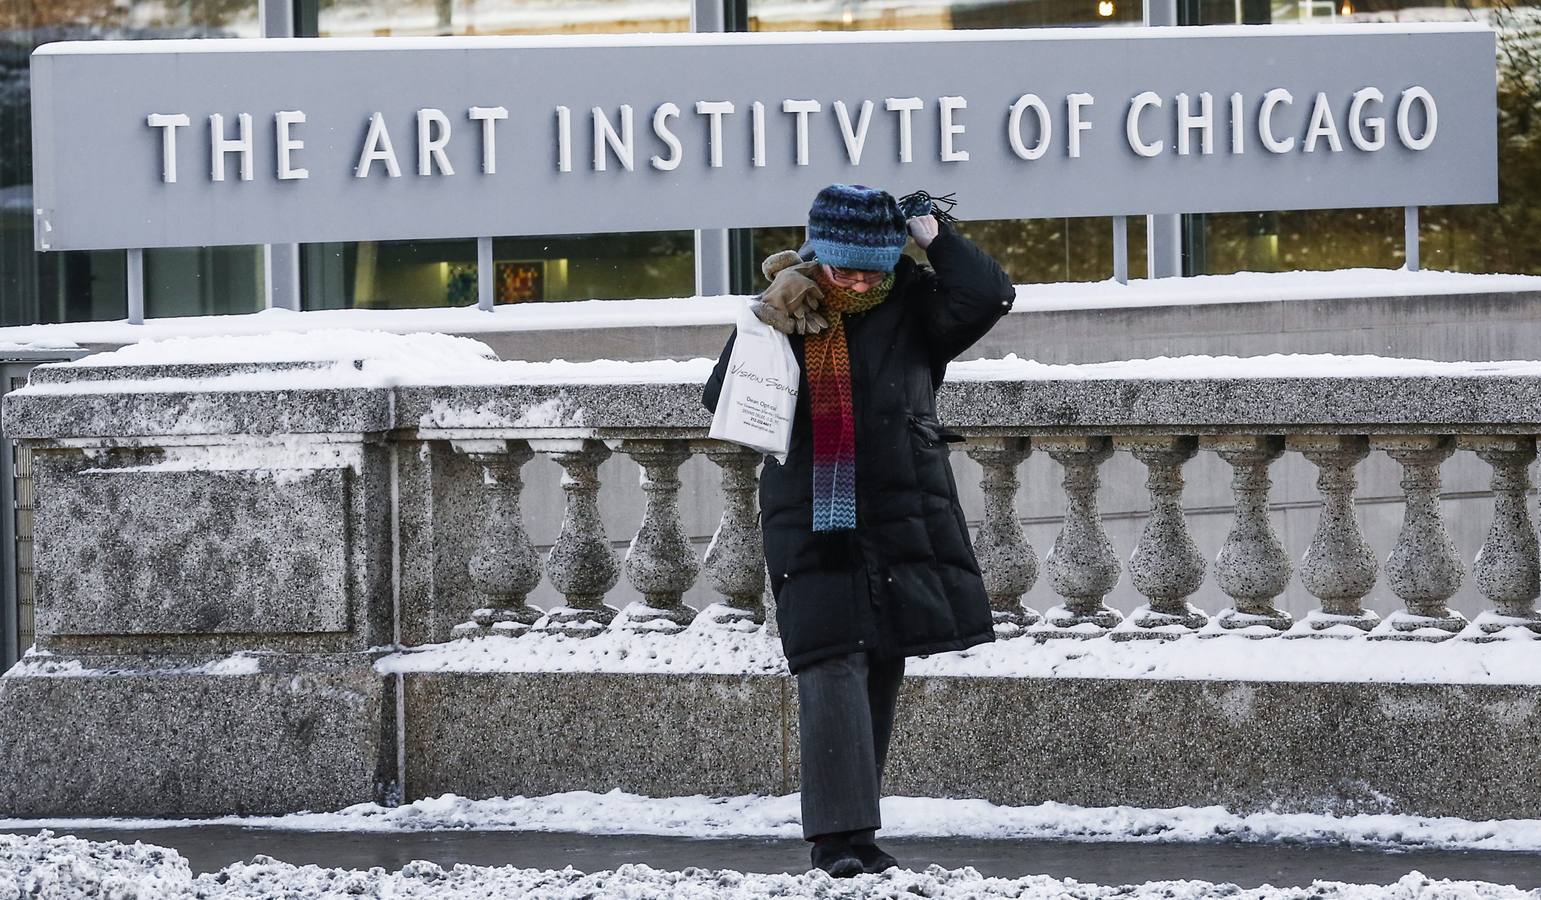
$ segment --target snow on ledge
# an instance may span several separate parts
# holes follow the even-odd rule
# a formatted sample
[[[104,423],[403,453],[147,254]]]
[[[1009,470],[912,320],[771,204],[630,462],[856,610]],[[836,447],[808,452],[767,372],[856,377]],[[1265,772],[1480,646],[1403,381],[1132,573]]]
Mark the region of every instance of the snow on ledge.
[[[890,837],[953,837],[1138,843],[1320,843],[1384,849],[1425,849],[1541,852],[1541,819],[1471,821],[1457,818],[1381,814],[1233,813],[1220,806],[1149,809],[1124,806],[1092,808],[1053,803],[1017,807],[996,805],[981,799],[946,799],[890,796],[882,799],[883,835]],[[375,833],[471,830],[653,835],[707,839],[801,837],[800,795],[654,798],[615,790],[604,793],[577,791],[541,796],[472,800],[451,793],[396,807],[361,804],[330,812],[204,819],[0,819],[0,829],[142,829],[223,825],[257,829]]]
[[[145,341],[71,362],[48,364],[51,370],[230,365],[234,368],[195,376],[153,377],[136,375],[97,380],[39,382],[24,389],[29,394],[66,393],[172,392],[390,387],[408,385],[631,384],[700,384],[710,375],[713,359],[628,361],[598,360],[584,362],[499,360],[488,346],[470,338],[441,333],[402,333],[321,328],[313,331],[195,337],[184,336]],[[1044,364],[1009,353],[1005,358],[956,362],[947,369],[951,381],[1064,381],[1124,379],[1161,380],[1280,378],[1541,376],[1541,361],[1448,362],[1358,355],[1282,354],[1248,357],[1194,355],[1090,364]],[[275,369],[241,367],[271,362]]]
[[[1027,639],[1001,640],[962,651],[911,659],[905,673],[914,676],[1135,679],[1217,681],[1525,685],[1541,684],[1541,665],[1535,664],[1538,644],[1530,631],[1510,628],[1504,639],[1481,643],[1465,640],[1438,642],[1369,640],[1364,637],[1260,640],[1234,635],[1186,636],[1172,640],[1051,640],[1040,644]],[[545,633],[471,638],[399,651],[378,659],[375,669],[382,673],[443,672],[532,672],[765,675],[785,674],[786,666],[778,639],[761,628],[745,632],[722,629],[701,618],[677,635],[642,633],[614,627],[587,639]]]
[[[472,307],[387,310],[352,309],[297,312],[273,309],[248,314],[148,319],[144,325],[130,325],[123,321],[70,323],[0,328],[0,342],[60,345],[119,345],[178,337],[254,334],[339,329],[401,333],[428,332],[471,335],[489,333],[596,328],[639,328],[731,325],[742,298],[733,296],[622,300],[595,300],[504,305],[489,313]],[[1328,272],[1255,273],[1132,281],[1126,285],[1110,281],[1018,285],[1014,313],[1248,302],[1522,292],[1541,292],[1541,276],[1368,269],[1347,269]]]

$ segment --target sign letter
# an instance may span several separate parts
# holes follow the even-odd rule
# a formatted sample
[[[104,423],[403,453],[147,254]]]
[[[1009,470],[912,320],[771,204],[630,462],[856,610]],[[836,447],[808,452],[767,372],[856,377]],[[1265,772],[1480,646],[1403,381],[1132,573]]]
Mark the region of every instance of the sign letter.
[[[1314,102],[1312,115],[1304,143],[1303,152],[1314,152],[1318,138],[1326,136],[1331,152],[1341,152],[1342,146],[1335,121],[1333,120],[1331,107],[1325,92],[1318,92]]]
[[[1178,93],[1175,98],[1177,106],[1177,151],[1179,155],[1189,155],[1191,146],[1191,132],[1198,129],[1201,133],[1201,154],[1208,155],[1213,154],[1213,139],[1214,123],[1212,95],[1208,92],[1200,92],[1199,97],[1200,112],[1196,116],[1191,113],[1189,105],[1189,96],[1185,93]]]
[[[1272,115],[1275,107],[1280,104],[1288,105],[1294,101],[1292,95],[1287,89],[1276,88],[1268,91],[1265,95],[1259,115],[1258,127],[1260,140],[1268,151],[1277,154],[1286,153],[1293,149],[1296,139],[1292,136],[1282,141],[1275,138],[1272,126]]]
[[[874,104],[871,100],[863,100],[857,124],[853,131],[848,108],[843,100],[835,100],[834,107],[850,163],[858,166],[862,154]]]
[[[434,108],[426,108],[417,110],[417,171],[420,176],[431,176],[435,164],[444,175],[454,175],[453,171],[444,150],[451,137],[451,128],[449,120],[441,110]]]
[[[714,168],[722,167],[722,115],[733,114],[736,108],[731,101],[697,101],[695,108],[697,115],[709,115],[709,165]]]
[[[633,111],[631,105],[623,104],[620,108],[620,128],[619,135],[600,107],[592,107],[591,111],[593,124],[593,162],[595,171],[606,171],[606,157],[605,148],[607,143],[626,171],[633,171]]]
[[[1080,132],[1092,129],[1092,124],[1088,121],[1082,121],[1081,110],[1094,104],[1094,97],[1090,93],[1078,93],[1067,94],[1068,116],[1068,156],[1072,158],[1080,158]]]
[[[1049,149],[1052,139],[1052,129],[1049,111],[1046,105],[1036,94],[1029,93],[1021,96],[1011,107],[1008,125],[1008,136],[1013,152],[1020,158],[1026,160],[1035,160],[1041,158]],[[1038,124],[1038,140],[1031,149],[1024,144],[1021,131],[1021,118],[1026,109],[1032,109],[1037,116]]]
[[[1153,157],[1158,155],[1164,150],[1164,140],[1159,139],[1151,143],[1147,143],[1142,139],[1139,129],[1141,111],[1148,107],[1161,108],[1163,101],[1155,92],[1145,91],[1132,98],[1130,108],[1126,118],[1126,134],[1129,145],[1141,157]]]
[[[400,177],[400,170],[382,113],[377,111],[371,115],[369,127],[355,172],[355,177],[368,178],[374,161],[382,161],[385,165],[388,176],[392,178]]]
[[[969,153],[965,150],[955,150],[953,142],[954,136],[963,134],[966,128],[962,125],[953,123],[953,111],[967,108],[966,98],[950,96],[939,98],[940,114],[941,162],[968,161]]]
[[[565,106],[556,106],[558,133],[558,171],[563,172],[571,172],[571,122],[570,109]]]
[[[765,105],[759,101],[753,101],[751,106],[752,122],[752,163],[754,167],[762,167],[766,166],[765,155],[765,138],[764,134],[765,120]]]
[[[1350,106],[1348,122],[1351,141],[1360,151],[1373,152],[1383,148],[1385,141],[1385,119],[1377,116],[1366,118],[1364,114],[1364,108],[1369,102],[1380,103],[1384,101],[1384,94],[1376,87],[1367,87],[1355,92]],[[1369,129],[1370,136],[1366,137],[1364,131],[1365,127]]]
[[[912,112],[923,108],[923,101],[917,97],[908,98],[886,98],[884,107],[889,111],[895,111],[899,113],[899,128],[898,132],[899,146],[899,162],[908,163],[912,161],[912,127],[911,116]]]
[[[253,180],[253,149],[252,118],[249,113],[238,113],[238,138],[228,140],[224,135],[224,116],[217,113],[210,116],[211,147],[211,167],[212,181],[225,181],[224,156],[228,153],[235,152],[241,154],[240,171],[240,180],[247,181]]]
[[[149,114],[146,122],[151,128],[162,128],[162,151],[163,171],[162,178],[164,183],[175,183],[177,165],[175,128],[190,125],[190,118],[185,114]]]
[[[1397,112],[1397,126],[1399,139],[1409,150],[1420,151],[1426,149],[1433,143],[1438,125],[1437,107],[1431,93],[1421,86],[1415,86],[1404,91]],[[1412,138],[1409,119],[1410,109],[1415,101],[1424,107],[1426,120],[1423,135],[1416,139]]]
[[[796,115],[796,165],[805,166],[809,164],[809,149],[807,119],[809,113],[815,113],[821,111],[821,104],[816,100],[798,100],[788,99],[783,101],[783,112]]]
[[[491,175],[496,173],[496,156],[495,133],[496,121],[508,118],[509,113],[506,107],[474,107],[469,107],[468,116],[472,121],[482,121],[482,173]]]
[[[290,129],[292,125],[302,124],[307,120],[304,111],[280,111],[275,114],[276,125],[277,177],[281,180],[294,180],[309,178],[308,168],[293,167],[290,153],[304,148],[304,141],[291,137]]]
[[[667,119],[680,116],[680,108],[672,102],[665,102],[657,108],[652,118],[652,124],[655,135],[670,149],[670,155],[666,159],[653,154],[650,160],[652,167],[661,171],[671,171],[678,168],[682,160],[682,147],[680,141],[669,128]]]

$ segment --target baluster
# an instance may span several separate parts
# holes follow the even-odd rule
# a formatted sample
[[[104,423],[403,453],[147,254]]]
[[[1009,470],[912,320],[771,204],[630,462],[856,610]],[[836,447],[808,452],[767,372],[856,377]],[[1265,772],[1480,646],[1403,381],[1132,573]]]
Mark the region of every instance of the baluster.
[[[1333,628],[1342,624],[1366,633],[1380,623],[1380,616],[1362,606],[1362,599],[1375,587],[1379,567],[1374,552],[1365,541],[1355,514],[1356,465],[1369,455],[1369,442],[1364,436],[1293,435],[1286,438],[1286,448],[1299,453],[1318,468],[1317,487],[1324,501],[1317,527],[1300,564],[1300,582],[1322,605],[1292,631],[1291,637],[1348,637],[1352,634]]]
[[[1541,593],[1541,556],[1526,499],[1530,486],[1529,468],[1537,454],[1534,436],[1463,436],[1456,441],[1459,448],[1473,451],[1493,468],[1491,484],[1495,502],[1494,517],[1485,541],[1474,562],[1473,573],[1483,594],[1495,607],[1494,611],[1478,617],[1475,622],[1481,635],[1493,635],[1512,627],[1522,627],[1541,634],[1541,616],[1534,608],[1535,600]]]
[[[1051,437],[1034,439],[1034,443],[1064,467],[1063,487],[1067,497],[1066,518],[1045,562],[1052,587],[1066,602],[1045,612],[1043,624],[1034,633],[1047,637],[1096,637],[1099,629],[1108,630],[1122,622],[1122,614],[1104,604],[1102,599],[1116,586],[1120,573],[1120,562],[1102,526],[1095,496],[1099,485],[1098,467],[1112,454],[1112,447],[1108,437]]]
[[[629,581],[644,597],[643,602],[631,604],[625,612],[626,627],[641,630],[674,633],[684,629],[696,617],[696,611],[682,602],[682,595],[695,582],[700,566],[681,523],[678,502],[680,483],[678,469],[691,455],[684,440],[628,439],[619,442],[619,448],[641,467],[641,485],[646,497],[643,520],[626,553],[623,568]]]
[[[970,438],[966,451],[983,469],[981,484],[985,502],[984,520],[974,540],[974,546],[991,606],[997,635],[1012,638],[1041,618],[1039,613],[1023,604],[1022,599],[1036,581],[1039,567],[1035,551],[1025,537],[1016,513],[1016,495],[1019,487],[1018,466],[1032,453],[1028,438]]]
[[[455,638],[483,633],[488,628],[498,633],[521,634],[542,616],[542,611],[526,602],[526,597],[538,585],[541,575],[540,559],[523,525],[520,505],[521,469],[535,455],[524,441],[476,441],[456,447],[465,451],[482,468],[483,482],[487,492],[487,513],[477,538],[476,549],[468,562],[469,576],[485,602],[473,614],[473,621],[457,625],[451,633]]]
[[[557,632],[575,636],[587,636],[598,633],[617,615],[617,610],[603,603],[605,595],[619,580],[619,564],[604,531],[598,508],[599,466],[612,454],[608,447],[597,441],[554,440],[533,442],[563,468],[562,486],[566,494],[564,518],[558,535],[546,559],[547,576],[553,585],[565,597],[565,605],[551,610],[534,626],[534,630]]]
[[[1410,436],[1389,435],[1371,437],[1371,445],[1399,462],[1403,468],[1401,483],[1405,504],[1403,523],[1396,544],[1384,566],[1391,590],[1405,603],[1406,611],[1389,614],[1372,638],[1442,640],[1464,629],[1468,623],[1464,616],[1448,608],[1446,601],[1458,591],[1464,579],[1464,568],[1443,521],[1439,501],[1441,483],[1439,466],[1454,450],[1453,440],[1447,436]]]
[[[757,509],[758,470],[763,460],[761,453],[731,444],[712,441],[704,445],[704,453],[721,471],[724,505],[723,513],[703,563],[703,574],[722,599],[702,612],[712,623],[744,631],[765,622],[764,594],[766,583],[764,554]]]
[[[1114,439],[1116,448],[1127,450],[1148,468],[1146,485],[1151,497],[1151,512],[1128,566],[1133,585],[1150,601],[1132,613],[1127,627],[1114,633],[1115,639],[1176,637],[1184,631],[1200,630],[1208,621],[1207,615],[1186,601],[1203,584],[1206,562],[1188,532],[1181,504],[1183,486],[1182,466],[1197,453],[1197,439],[1190,437],[1132,437]]]
[[[1215,624],[1223,630],[1249,629],[1249,636],[1268,637],[1289,628],[1293,619],[1274,605],[1274,599],[1284,591],[1291,573],[1291,563],[1272,527],[1268,517],[1269,465],[1283,453],[1283,439],[1277,436],[1205,436],[1200,444],[1226,460],[1233,470],[1234,521],[1215,562],[1216,582],[1233,601],[1233,606],[1215,615]]]

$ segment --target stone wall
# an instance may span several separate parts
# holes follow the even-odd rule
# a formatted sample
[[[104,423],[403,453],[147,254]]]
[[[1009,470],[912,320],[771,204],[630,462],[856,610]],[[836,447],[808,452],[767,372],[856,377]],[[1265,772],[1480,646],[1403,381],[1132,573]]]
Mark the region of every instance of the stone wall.
[[[534,379],[477,356],[452,371],[399,365],[409,352],[276,366],[46,367],[4,401],[5,430],[35,455],[39,636],[37,650],[0,681],[0,760],[15,777],[0,785],[0,807],[24,815],[195,815],[311,809],[452,791],[473,796],[619,787],[651,793],[783,792],[797,787],[794,687],[783,673],[385,672],[380,656],[461,635],[472,641],[633,628],[666,638],[697,618],[725,630],[763,628],[763,565],[753,533],[753,458],[707,439],[698,380],[647,372],[597,383]],[[1250,375],[1174,379],[1160,370],[955,378],[941,391],[941,417],[971,438],[953,458],[978,527],[976,541],[1006,652],[1030,653],[1043,640],[1180,640],[1200,654],[1207,639],[1382,641],[1439,647],[1536,640],[1541,569],[1526,492],[1541,421],[1541,364],[1489,372],[1458,368],[1279,378],[1262,364]],[[1224,804],[1238,809],[1383,810],[1478,818],[1541,816],[1541,788],[1492,779],[1541,737],[1534,676],[1509,670],[1483,683],[1392,685],[1365,678],[1306,685],[1269,678],[914,677],[907,683],[889,790],[900,793],[1107,805]],[[1096,481],[1116,473],[1156,520],[1096,510]],[[1441,517],[1434,474],[1453,455],[1471,476]],[[1277,458],[1299,475],[1281,491],[1266,478]],[[1359,475],[1369,548],[1357,527],[1351,472]],[[1294,616],[1285,584],[1297,584],[1316,616]],[[1470,586],[1470,622],[1455,608],[1458,571]],[[1304,578],[1289,577],[1303,550],[1317,558]],[[711,555],[691,544],[716,533]],[[616,612],[643,593],[650,604]]]

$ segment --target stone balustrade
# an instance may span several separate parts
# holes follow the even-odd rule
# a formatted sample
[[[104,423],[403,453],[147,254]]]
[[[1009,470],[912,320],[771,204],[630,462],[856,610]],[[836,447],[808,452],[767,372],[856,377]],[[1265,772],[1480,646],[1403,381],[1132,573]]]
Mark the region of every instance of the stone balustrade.
[[[939,416],[969,438],[961,449],[980,466],[983,511],[974,541],[1001,638],[1137,639],[1234,633],[1258,638],[1487,639],[1513,628],[1540,633],[1541,560],[1526,497],[1541,419],[1541,376],[1249,378],[969,378],[966,373],[941,388]],[[757,454],[706,438],[708,421],[693,377],[623,383],[541,382],[315,388],[274,393],[221,389],[219,378],[247,378],[217,370],[194,391],[114,392],[113,381],[134,371],[40,369],[37,388],[6,400],[7,428],[40,454],[40,530],[46,534],[51,490],[70,492],[50,471],[82,483],[143,466],[148,454],[189,454],[192,447],[259,445],[264,441],[356,443],[364,457],[388,447],[395,489],[423,508],[397,515],[434,535],[429,547],[402,540],[397,552],[411,599],[398,612],[406,643],[532,630],[586,636],[610,627],[676,633],[704,614],[716,626],[745,629],[766,621],[766,580],[757,529]],[[1447,605],[1468,573],[1440,517],[1440,464],[1456,453],[1472,453],[1492,468],[1492,528],[1470,568],[1490,608],[1471,622]],[[1298,454],[1319,470],[1320,520],[1303,558],[1292,560],[1270,523],[1270,469],[1284,454]],[[1216,557],[1207,561],[1189,533],[1183,509],[1184,469],[1200,453],[1223,459],[1231,471],[1232,525]],[[1374,452],[1400,464],[1405,513],[1400,535],[1382,562],[1366,543],[1355,515],[1356,467]],[[1113,454],[1127,454],[1144,466],[1150,514],[1127,562],[1113,549],[1097,507],[1100,472]],[[1035,452],[1051,458],[1062,470],[1064,522],[1043,558],[1025,538],[1017,510],[1019,466]],[[700,559],[681,524],[679,467],[699,453],[720,469],[724,502],[715,535]],[[542,558],[532,541],[520,505],[524,467],[540,455],[559,465],[566,506],[559,532]],[[624,554],[617,553],[600,515],[601,465],[615,453],[634,461],[646,502]],[[1321,607],[1296,621],[1275,602],[1296,575]],[[1145,603],[1129,611],[1105,601],[1126,570]],[[681,599],[699,580],[711,586],[718,601],[700,613]],[[561,594],[560,604],[542,611],[527,599],[543,577]],[[71,565],[68,548],[42,548],[41,589],[51,585],[47,564]],[[1371,610],[1363,602],[1379,582],[1403,608]],[[166,387],[208,367],[160,367],[153,374]],[[608,600],[623,576],[641,598],[620,610]],[[452,523],[457,504],[477,521]],[[162,472],[198,470],[195,461]],[[339,437],[339,422],[358,435]]]
[[[699,399],[705,364],[562,366],[454,359],[435,344],[421,364],[376,357],[320,363],[44,366],[4,401],[4,430],[33,459],[39,644],[0,684],[0,711],[14,726],[0,743],[0,766],[21,774],[0,796],[16,814],[215,814],[324,808],[438,791],[480,796],[613,787],[671,794],[794,791],[794,682],[778,671],[634,674],[547,669],[519,657],[527,648],[686,647],[624,634],[773,629],[757,520],[758,454],[712,440]],[[998,802],[1313,809],[1380,809],[1489,817],[1534,817],[1541,793],[1491,789],[1482,772],[1534,745],[1541,723],[1522,655],[1541,626],[1535,607],[1541,578],[1528,475],[1541,429],[1541,365],[1488,370],[1385,363],[1383,374],[1281,378],[1263,361],[1245,376],[1170,377],[1181,363],[1080,370],[999,363],[954,365],[938,396],[940,419],[968,438],[953,454],[1001,644],[982,656],[1077,655],[1124,659],[1170,651],[1236,659],[1237,636],[1270,640],[1268,653],[1461,656],[1503,661],[1491,683],[1380,684],[1374,673],[1333,683],[1213,678],[916,675],[903,706],[931,726],[897,729],[895,788],[919,796],[986,796]],[[1313,473],[1308,544],[1280,527],[1279,472]],[[1099,509],[1098,487],[1116,483],[1149,498],[1133,524]],[[1452,508],[1441,497],[1441,464],[1491,480]],[[1386,483],[1398,503],[1355,508],[1360,482]],[[1469,572],[1483,606],[1469,621],[1451,606]],[[459,669],[393,668],[388,659],[471,659]],[[977,767],[964,772],[936,736],[977,748]],[[1320,608],[1296,617],[1281,596],[1303,587]],[[1449,532],[1487,529],[1479,552],[1463,554]],[[1198,506],[1230,523],[1224,535],[1194,527]],[[1405,764],[1407,722],[1419,721],[1418,765]],[[701,747],[719,748],[712,763],[680,765]],[[533,635],[528,643],[474,640],[486,634]],[[1153,752],[1177,775],[1149,778]],[[765,631],[700,642],[766,641]],[[551,641],[543,633],[625,640]],[[1114,727],[1136,736],[1109,746]]]
[[[1536,438],[1509,434],[1430,435],[1297,432],[1287,434],[1164,434],[1148,426],[1135,435],[992,434],[972,437],[963,447],[983,470],[984,516],[974,539],[1000,637],[1150,639],[1235,633],[1257,638],[1488,639],[1509,628],[1541,632],[1535,601],[1541,593],[1541,557],[1526,500]],[[755,493],[760,455],[703,438],[648,438],[521,440],[451,442],[482,466],[490,516],[481,548],[467,563],[484,603],[453,631],[456,637],[548,631],[581,637],[611,626],[667,633],[682,631],[698,614],[680,596],[702,577],[720,594],[709,617],[728,628],[764,622],[766,597]],[[1439,464],[1458,449],[1474,453],[1492,466],[1495,504],[1489,536],[1470,567],[1492,607],[1473,624],[1446,605],[1467,574],[1441,519]],[[1233,467],[1234,524],[1211,567],[1190,538],[1182,510],[1183,466],[1199,452],[1213,452]],[[1268,518],[1271,465],[1286,452],[1297,452],[1320,468],[1321,515],[1309,547],[1297,564],[1284,550]],[[1406,519],[1383,568],[1363,537],[1354,513],[1355,465],[1375,450],[1403,465]],[[1147,467],[1151,512],[1126,567],[1101,525],[1096,498],[1100,467],[1114,452],[1127,452]],[[1040,555],[1024,537],[1015,507],[1019,464],[1036,450],[1050,455],[1064,469],[1065,524],[1042,562],[1046,584],[1039,585]],[[543,562],[537,558],[518,516],[519,469],[538,453],[559,462],[568,499],[561,531]],[[648,500],[623,560],[616,559],[598,513],[598,465],[615,450],[636,459]],[[678,467],[693,453],[703,453],[721,468],[726,504],[705,560],[698,560],[680,523]],[[1274,604],[1295,574],[1322,605],[1298,622]],[[1103,602],[1125,569],[1147,602],[1126,615]],[[543,570],[567,602],[543,614],[523,603]],[[1383,569],[1385,585],[1405,606],[1383,617],[1361,604]],[[619,612],[604,601],[622,573],[645,599]],[[1206,585],[1206,575],[1229,604],[1209,612],[1189,601]],[[1033,590],[1055,598],[1044,614],[1029,605]]]
[[[1170,381],[971,381],[945,385],[940,400],[941,416],[969,438],[963,450],[981,466],[984,510],[974,541],[1001,637],[1138,639],[1234,633],[1257,638],[1490,639],[1511,628],[1541,633],[1535,601],[1541,589],[1535,528],[1526,505],[1539,409],[1510,405],[1533,401],[1538,384],[1519,378],[1399,378],[1381,377]],[[617,571],[595,508],[594,462],[618,449],[638,461],[647,495],[646,509],[621,568],[646,601],[628,610],[619,627],[676,632],[695,617],[679,598],[698,576],[708,578],[721,594],[712,618],[731,624],[763,621],[763,558],[754,535],[756,455],[703,439],[699,412],[684,410],[672,437],[655,427],[622,427],[590,419],[597,407],[640,409],[604,399],[612,388],[568,385],[528,404],[573,404],[551,430],[593,432],[585,445],[536,437],[543,429],[504,428],[511,459],[546,453],[563,465],[569,500],[561,533],[546,560],[548,576],[568,602],[535,621],[498,615],[491,602],[456,634],[519,633],[527,627],[586,635],[612,624],[617,612],[601,602]],[[1492,528],[1470,567],[1491,607],[1472,623],[1447,605],[1467,573],[1441,519],[1439,466],[1455,452],[1471,452],[1492,467]],[[1125,614],[1103,602],[1126,568],[1103,529],[1097,506],[1099,471],[1114,453],[1128,453],[1146,467],[1151,513],[1126,565],[1131,581],[1148,602]],[[1211,566],[1190,537],[1182,509],[1183,468],[1197,453],[1211,453],[1230,464],[1234,514],[1231,529]],[[1298,563],[1287,554],[1269,521],[1270,467],[1286,453],[1298,453],[1319,469],[1320,519],[1308,548]],[[1383,567],[1362,535],[1354,510],[1355,467],[1374,451],[1400,463],[1406,516]],[[1042,561],[1023,535],[1016,509],[1019,465],[1035,450],[1050,456],[1063,469],[1064,525]],[[692,453],[705,453],[722,467],[727,504],[702,570],[680,527],[678,466]],[[1296,573],[1321,606],[1297,621],[1275,603]],[[1404,606],[1383,616],[1361,604],[1379,578]],[[459,439],[470,430],[445,426],[455,415],[441,407],[438,420],[419,424],[418,437]],[[1206,611],[1192,602],[1208,577],[1221,608]],[[657,385],[679,405],[689,406],[695,386]],[[488,477],[488,491],[500,491],[501,480]]]

